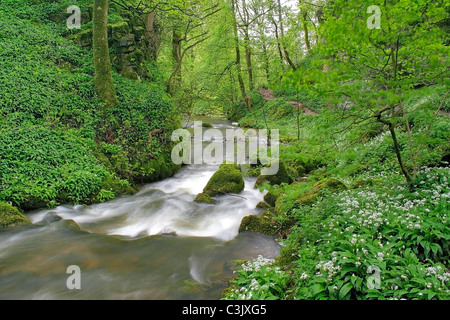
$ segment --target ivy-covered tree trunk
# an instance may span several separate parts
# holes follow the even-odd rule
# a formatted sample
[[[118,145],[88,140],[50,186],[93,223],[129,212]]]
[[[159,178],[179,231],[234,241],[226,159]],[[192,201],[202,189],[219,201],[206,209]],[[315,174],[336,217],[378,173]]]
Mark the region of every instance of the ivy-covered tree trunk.
[[[94,0],[93,17],[93,51],[95,75],[95,88],[100,99],[105,103],[106,107],[113,107],[116,103],[116,94],[112,78],[110,58],[109,55],[107,28],[109,0]]]
[[[173,70],[167,84],[167,92],[172,96],[175,90],[175,89],[179,87],[181,83],[181,69],[183,56],[182,55],[182,47],[181,49],[182,36],[180,32],[176,30],[173,30],[172,45]]]

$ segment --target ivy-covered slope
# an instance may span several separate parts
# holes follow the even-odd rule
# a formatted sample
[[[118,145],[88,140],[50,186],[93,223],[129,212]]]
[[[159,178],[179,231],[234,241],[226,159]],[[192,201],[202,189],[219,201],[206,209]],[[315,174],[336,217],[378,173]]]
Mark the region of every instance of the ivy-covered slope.
[[[65,203],[88,203],[108,200],[120,194],[133,192],[135,184],[156,180],[173,174],[176,169],[170,162],[170,146],[166,135],[178,124],[178,117],[174,115],[172,102],[165,93],[164,84],[126,79],[117,73],[113,75],[118,97],[118,104],[106,112],[112,134],[106,135],[107,129],[100,123],[102,105],[94,90],[94,72],[91,50],[82,48],[67,38],[68,30],[66,26],[52,21],[51,17],[66,11],[66,1],[23,1],[7,0],[0,3],[0,202],[7,202],[22,209],[27,210]],[[157,69],[148,71],[157,74]]]

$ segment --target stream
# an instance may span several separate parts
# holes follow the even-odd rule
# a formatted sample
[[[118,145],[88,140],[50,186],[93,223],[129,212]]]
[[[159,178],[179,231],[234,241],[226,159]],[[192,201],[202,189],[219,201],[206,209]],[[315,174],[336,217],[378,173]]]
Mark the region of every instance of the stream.
[[[87,206],[73,206],[63,205],[53,209],[38,210],[26,214],[34,224],[14,231],[8,230],[0,232],[0,299],[208,299],[219,299],[233,271],[232,260],[249,260],[261,255],[267,258],[273,258],[279,254],[279,245],[275,238],[251,232],[237,233],[243,216],[261,213],[261,209],[256,209],[256,204],[263,199],[263,193],[253,187],[256,178],[245,178],[245,190],[238,195],[224,195],[217,198],[217,204],[194,203],[193,199],[201,192],[211,176],[218,169],[218,165],[197,164],[183,166],[173,177],[143,186],[136,195],[120,197],[104,203]],[[72,265],[79,266],[81,273],[81,289],[68,289],[66,282],[70,274],[66,269]],[[212,120],[213,128],[223,130],[234,127],[230,122],[222,120]],[[74,220],[82,230],[76,230],[66,227],[70,220]]]

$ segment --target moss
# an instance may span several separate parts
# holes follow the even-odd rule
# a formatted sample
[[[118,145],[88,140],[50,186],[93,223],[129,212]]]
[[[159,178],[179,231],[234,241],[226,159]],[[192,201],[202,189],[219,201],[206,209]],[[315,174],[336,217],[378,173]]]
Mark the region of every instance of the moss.
[[[169,159],[171,158],[167,159],[163,156],[158,157],[160,158],[155,159],[151,159],[147,162],[141,165],[140,175],[135,177],[136,180],[139,180],[144,183],[152,182],[161,180],[170,177],[182,166],[173,164],[173,162]]]
[[[239,229],[239,232],[250,231],[264,234],[279,238],[285,238],[288,233],[290,229],[294,224],[296,220],[289,218],[283,219],[283,223],[279,223],[275,218],[276,216],[269,210],[265,210],[261,216],[252,215],[244,217],[241,222]]]
[[[316,202],[317,198],[324,192],[322,191],[326,189],[333,193],[337,193],[342,191],[347,190],[347,188],[344,183],[343,183],[337,179],[333,178],[327,178],[318,182],[313,186],[311,190],[306,193],[299,196],[297,202],[303,205],[310,205]]]
[[[351,189],[363,188],[364,187],[373,185],[372,180],[368,180],[360,178],[357,178],[353,183],[350,188]]]
[[[269,191],[264,197],[264,201],[266,202],[273,207],[275,206],[276,201],[278,197],[278,195],[274,194],[275,193]]]
[[[0,202],[0,227],[11,226],[16,225],[27,224],[31,224],[31,221],[27,218],[16,208],[6,203],[4,203]]]
[[[130,33],[130,29],[128,23],[124,21],[118,21],[120,22],[112,23],[107,25],[109,35],[115,40],[117,41]]]
[[[239,228],[239,232],[249,231],[261,233],[274,236],[278,235],[277,230],[278,228],[276,222],[275,224],[273,220],[274,216],[269,210],[263,212],[262,216],[253,215],[245,216],[242,220]]]
[[[207,122],[202,122],[202,127],[207,128],[212,128],[213,127],[211,123]]]
[[[245,185],[242,173],[238,166],[235,164],[229,164],[223,163],[219,168],[212,176],[203,190],[203,194],[204,193],[210,196],[220,195],[230,193],[239,193],[243,190]]]
[[[215,204],[216,200],[212,198],[212,197],[205,193],[199,193],[194,200],[194,202],[203,203],[211,204]]]
[[[252,169],[249,169],[247,172],[247,176],[252,177],[258,177],[260,174],[260,168],[256,168]]]
[[[293,181],[292,177],[289,174],[287,170],[283,160],[279,159],[275,159],[270,165],[271,166],[278,166],[278,170],[276,174],[272,175],[260,175],[255,183],[255,187],[257,187],[261,186],[264,182],[268,182],[272,185],[279,185],[283,183],[291,184]]]
[[[298,158],[296,159],[291,164],[291,166],[296,169],[299,175],[303,175],[311,172],[315,170],[320,166],[323,165],[323,161],[316,159],[302,159]]]
[[[256,208],[265,209],[271,209],[272,207],[271,205],[266,202],[262,201],[260,201],[256,206]]]
[[[205,287],[200,283],[193,281],[187,280],[183,280],[183,285],[179,288],[179,292],[184,295],[188,295],[190,296],[194,294],[195,295],[199,296],[203,295]]]

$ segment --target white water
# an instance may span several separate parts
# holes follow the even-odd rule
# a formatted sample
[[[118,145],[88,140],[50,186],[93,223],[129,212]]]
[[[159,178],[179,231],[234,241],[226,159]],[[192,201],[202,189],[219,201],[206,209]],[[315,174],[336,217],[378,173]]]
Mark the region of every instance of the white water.
[[[240,223],[243,217],[256,213],[255,208],[256,204],[262,200],[264,194],[253,188],[255,179],[246,179],[244,191],[238,195],[229,195],[217,197],[217,204],[209,204],[192,202],[197,194],[201,192],[211,176],[217,170],[217,166],[192,166],[183,167],[174,177],[148,185],[135,195],[121,198],[106,203],[92,205],[87,207],[79,206],[72,207],[60,206],[50,211],[45,210],[29,216],[33,223],[43,223],[44,218],[48,213],[60,216],[64,219],[72,219],[78,223],[83,230],[111,235],[118,235],[132,238],[160,234],[171,233],[181,236],[211,237],[227,241],[236,237]]]
[[[218,166],[200,165],[190,165],[184,167],[172,177],[159,182],[148,184],[135,195],[121,197],[105,203],[88,206],[62,206],[49,210],[42,210],[28,214],[34,225],[19,230],[0,232],[0,299],[211,299],[217,299],[226,285],[225,280],[232,272],[227,265],[228,261],[236,259],[254,259],[260,254],[270,259],[278,254],[278,243],[271,237],[253,233],[237,233],[243,216],[262,213],[254,207],[265,195],[253,187],[255,178],[245,178],[245,190],[238,195],[225,195],[217,197],[215,205],[192,202],[196,195],[200,193]],[[82,273],[82,290],[68,290],[66,286],[66,267],[74,264],[80,266]],[[58,217],[66,220],[71,219],[77,222],[83,231],[75,231],[64,227]],[[201,284],[201,291],[191,291],[188,281]],[[217,128],[230,128],[228,123],[213,125]]]

